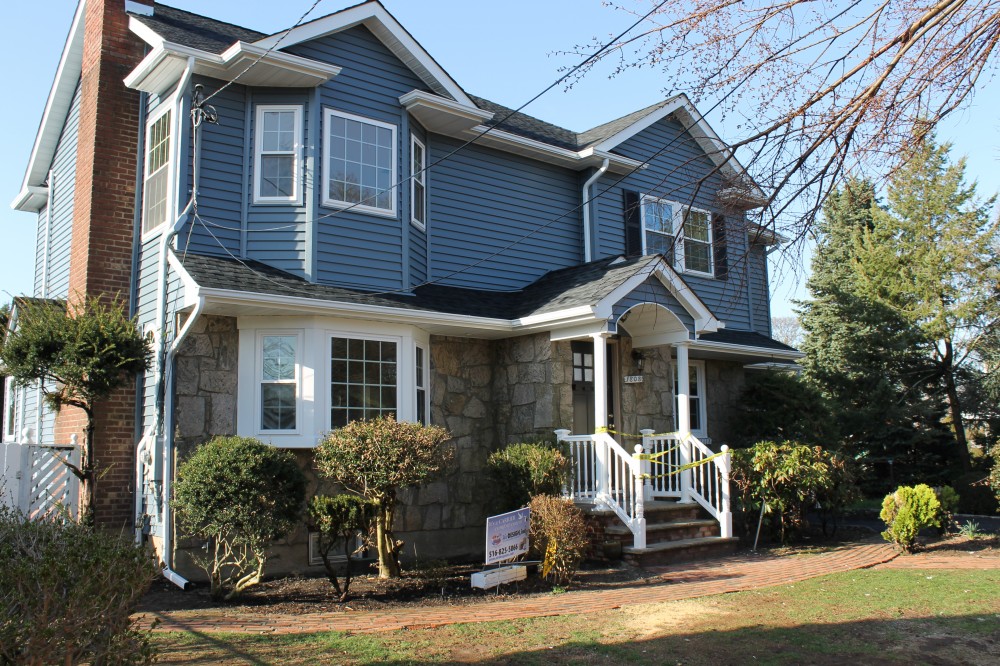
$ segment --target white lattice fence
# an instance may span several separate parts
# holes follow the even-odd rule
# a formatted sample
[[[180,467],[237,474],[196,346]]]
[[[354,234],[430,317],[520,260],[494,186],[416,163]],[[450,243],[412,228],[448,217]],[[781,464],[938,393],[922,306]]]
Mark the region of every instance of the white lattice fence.
[[[75,447],[26,446],[27,456],[24,467],[25,472],[22,481],[22,507],[32,519],[45,517],[58,512],[68,511],[73,517],[77,515],[79,495],[79,482],[62,461],[67,459],[74,464],[79,464],[79,450]]]

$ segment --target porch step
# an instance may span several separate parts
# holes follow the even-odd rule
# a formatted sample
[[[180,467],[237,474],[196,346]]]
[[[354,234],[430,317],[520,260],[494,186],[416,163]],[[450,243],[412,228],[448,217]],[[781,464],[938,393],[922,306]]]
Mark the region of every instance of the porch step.
[[[719,525],[717,521],[710,519],[680,519],[660,522],[647,522],[646,528],[647,544],[681,541],[697,538],[719,536]],[[605,526],[604,531],[606,538],[622,541],[624,545],[632,544],[633,536],[631,530],[623,524]]]
[[[623,559],[632,564],[639,566],[649,566],[658,565],[724,556],[734,552],[739,542],[738,538],[706,537],[694,538],[656,543],[642,549],[629,546],[622,549]]]

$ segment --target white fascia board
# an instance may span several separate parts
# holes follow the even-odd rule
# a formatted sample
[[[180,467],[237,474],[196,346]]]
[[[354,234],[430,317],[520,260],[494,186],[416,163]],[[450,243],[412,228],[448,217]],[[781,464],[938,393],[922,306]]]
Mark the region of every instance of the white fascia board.
[[[464,91],[385,8],[379,2],[369,1],[304,24],[289,31],[279,32],[254,43],[264,49],[277,47],[284,48],[342,31],[363,23],[382,42],[436,92],[449,95],[462,104],[469,106],[476,106]]]
[[[622,299],[644,282],[652,273],[656,265],[655,261],[650,261],[598,302],[594,308],[596,315],[606,320],[612,316],[614,306]]]
[[[261,58],[260,63],[267,64],[291,71],[329,80],[340,73],[342,67],[307,58],[277,51],[268,52],[267,48],[263,48],[258,45],[240,41],[234,44],[221,55],[221,61],[230,68],[239,58],[248,56],[254,59]]]
[[[183,265],[173,249],[169,247],[167,256],[168,264],[176,273],[182,284],[184,291],[184,308],[193,305],[199,300],[199,287],[193,278]]]
[[[49,193],[49,188],[29,185],[24,187],[10,204],[12,209],[28,212],[37,212],[44,208],[48,201]]]
[[[46,180],[72,101],[81,71],[84,35],[84,14],[86,3],[81,1],[74,16],[39,126],[22,183],[22,193],[30,186],[41,186]]]
[[[131,32],[139,37],[149,45],[154,48],[161,46],[164,42],[163,38],[151,28],[146,25],[134,16],[130,16],[128,27]]]
[[[734,354],[753,355],[778,359],[797,360],[805,357],[805,353],[798,351],[790,351],[756,347],[727,343],[699,340],[693,340],[689,343],[690,349],[698,349],[708,351],[715,351]]]
[[[409,110],[418,107],[425,107],[433,110],[451,114],[481,123],[492,119],[495,113],[481,109],[474,105],[467,105],[438,95],[415,89],[399,97],[400,103]]]
[[[590,320],[595,318],[595,308],[588,306],[578,306],[578,307],[546,313],[538,315],[532,315],[514,320],[513,325],[516,328],[537,328],[581,320]]]
[[[594,149],[600,151],[610,151],[628,139],[670,115],[684,104],[685,100],[684,95],[677,95],[667,101],[665,105],[653,111],[617,133],[595,145]]]
[[[607,321],[602,321],[593,321],[565,328],[553,329],[550,334],[550,341],[554,342],[561,341],[585,338],[595,334],[604,333],[608,333],[608,325]]]

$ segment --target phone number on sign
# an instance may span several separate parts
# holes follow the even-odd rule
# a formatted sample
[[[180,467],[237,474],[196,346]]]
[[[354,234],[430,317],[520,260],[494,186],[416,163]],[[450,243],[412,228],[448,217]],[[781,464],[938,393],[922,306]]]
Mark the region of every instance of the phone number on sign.
[[[502,557],[509,554],[518,553],[522,551],[521,545],[514,544],[516,545],[511,545],[488,551],[488,556],[491,560]]]

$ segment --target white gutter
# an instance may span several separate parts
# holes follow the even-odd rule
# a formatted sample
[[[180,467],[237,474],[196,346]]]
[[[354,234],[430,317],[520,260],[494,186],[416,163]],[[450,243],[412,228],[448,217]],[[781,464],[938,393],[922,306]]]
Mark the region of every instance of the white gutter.
[[[770,348],[756,347],[702,340],[691,340],[689,345],[690,349],[699,349],[709,351],[717,351],[738,354],[755,355],[792,360],[796,360],[805,357],[804,353],[797,350],[793,351],[781,350]]]
[[[584,261],[584,263],[589,263],[592,259],[592,242],[590,224],[590,209],[591,203],[589,195],[591,186],[606,172],[610,164],[610,159],[605,157],[602,164],[598,169],[584,184],[582,189],[583,219]]]
[[[157,283],[157,307],[155,324],[156,346],[156,364],[154,372],[154,385],[157,389],[155,421],[162,426],[163,440],[163,472],[161,512],[161,526],[163,530],[163,576],[183,589],[188,585],[188,581],[172,570],[172,553],[170,515],[170,490],[173,436],[170,427],[172,416],[166,408],[169,402],[165,379],[174,347],[165,352],[167,264],[171,242],[187,219],[187,215],[193,204],[193,197],[182,212],[174,216],[174,221],[168,230],[163,231],[160,241]],[[187,65],[178,85],[174,109],[175,119],[172,161],[171,168],[176,169],[180,162],[181,148],[183,93],[190,83],[195,65],[195,57],[189,57]],[[176,212],[178,183],[175,177],[169,195],[171,208]],[[183,330],[185,335],[192,319],[190,317]],[[161,382],[164,387],[161,395],[160,390]]]

